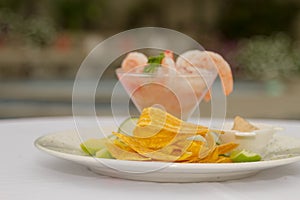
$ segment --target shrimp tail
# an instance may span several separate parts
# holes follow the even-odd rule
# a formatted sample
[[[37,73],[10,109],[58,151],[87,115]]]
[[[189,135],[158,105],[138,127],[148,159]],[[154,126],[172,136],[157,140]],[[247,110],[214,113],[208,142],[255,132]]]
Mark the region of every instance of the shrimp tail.
[[[204,98],[204,100],[207,102],[209,102],[211,98],[211,95],[210,88],[205,95]]]
[[[164,56],[170,58],[174,61],[174,55],[172,51],[168,50],[164,51]]]
[[[170,67],[175,69],[176,65],[174,59],[174,55],[172,51],[168,50],[167,50],[165,51],[164,52],[164,57],[162,61],[161,65],[165,67]]]

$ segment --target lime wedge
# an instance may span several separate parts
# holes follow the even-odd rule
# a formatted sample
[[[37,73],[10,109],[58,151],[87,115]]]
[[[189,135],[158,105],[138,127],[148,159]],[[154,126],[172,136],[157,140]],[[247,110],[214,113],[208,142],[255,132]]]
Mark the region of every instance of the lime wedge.
[[[137,122],[138,122],[138,118],[133,117],[129,117],[131,118],[128,118],[122,122],[122,123],[119,128],[118,131],[120,133],[126,134],[129,135],[133,135],[133,131],[136,126]]]
[[[81,149],[86,153],[91,155],[95,155],[96,152],[104,148],[105,148],[105,144],[107,141],[107,139],[105,138],[97,139],[91,138],[93,139],[88,139],[88,140],[80,144]]]
[[[252,162],[259,161],[261,160],[261,156],[259,154],[252,152],[244,150],[239,150],[241,151],[233,151],[230,156],[230,159],[234,162]]]
[[[98,158],[113,158],[109,151],[105,148],[102,149],[96,152],[95,156]]]

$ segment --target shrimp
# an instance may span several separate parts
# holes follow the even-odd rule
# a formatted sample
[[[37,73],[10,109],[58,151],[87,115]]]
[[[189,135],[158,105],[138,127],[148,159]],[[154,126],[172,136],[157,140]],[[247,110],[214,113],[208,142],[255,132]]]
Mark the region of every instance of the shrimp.
[[[216,53],[209,51],[207,51],[191,50],[184,53],[179,57],[178,58],[176,62],[176,66],[178,71],[185,71],[189,73],[194,73],[192,72],[196,70],[192,68],[194,67],[208,69],[212,69],[216,67],[218,71],[218,73],[222,83],[223,89],[224,94],[227,96],[233,91],[233,80],[232,73],[231,69],[229,65],[224,59],[222,56]],[[210,99],[210,93],[209,90],[205,97],[206,101]]]
[[[126,56],[121,65],[122,69],[126,72],[128,72],[137,67],[143,66],[147,65],[148,59],[143,53],[135,52],[131,52]]]
[[[165,67],[171,67],[175,69],[175,65],[173,52],[169,50],[166,50],[164,53],[164,57],[161,63],[162,66]]]
[[[233,79],[232,72],[230,66],[221,55],[218,54],[213,52],[207,51],[207,52],[217,67],[218,71],[218,73],[222,82],[224,93],[228,96],[233,90]]]
[[[168,50],[167,50],[165,51],[164,52],[164,56],[167,57],[168,57],[174,60],[174,55],[172,51]]]

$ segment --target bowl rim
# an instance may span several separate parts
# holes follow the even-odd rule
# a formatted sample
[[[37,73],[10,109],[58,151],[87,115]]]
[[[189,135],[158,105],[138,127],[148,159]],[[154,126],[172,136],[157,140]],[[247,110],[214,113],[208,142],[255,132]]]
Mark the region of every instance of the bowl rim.
[[[227,129],[223,128],[224,134],[226,133],[229,134],[235,134],[237,136],[242,136],[246,137],[255,136],[258,134],[274,134],[275,132],[285,130],[282,127],[269,124],[263,123],[252,123],[253,125],[258,126],[264,126],[260,129],[248,132],[242,132],[237,130]],[[233,122],[228,122],[223,125],[228,125],[233,124]]]

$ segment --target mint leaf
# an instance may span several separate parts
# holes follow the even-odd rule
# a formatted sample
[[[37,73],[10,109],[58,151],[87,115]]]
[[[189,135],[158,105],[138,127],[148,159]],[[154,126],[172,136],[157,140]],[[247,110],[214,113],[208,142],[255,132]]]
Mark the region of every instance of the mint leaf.
[[[159,66],[160,65],[155,63],[151,63],[145,67],[144,70],[145,73],[152,73],[156,72],[156,71]]]
[[[161,64],[162,61],[164,57],[165,57],[163,53],[162,53],[157,56],[150,56],[148,59],[148,63],[152,63]]]
[[[144,68],[144,72],[147,73],[154,73],[160,65],[164,57],[165,57],[163,53],[162,53],[157,56],[152,56],[148,57],[148,64],[150,65],[148,65]]]

